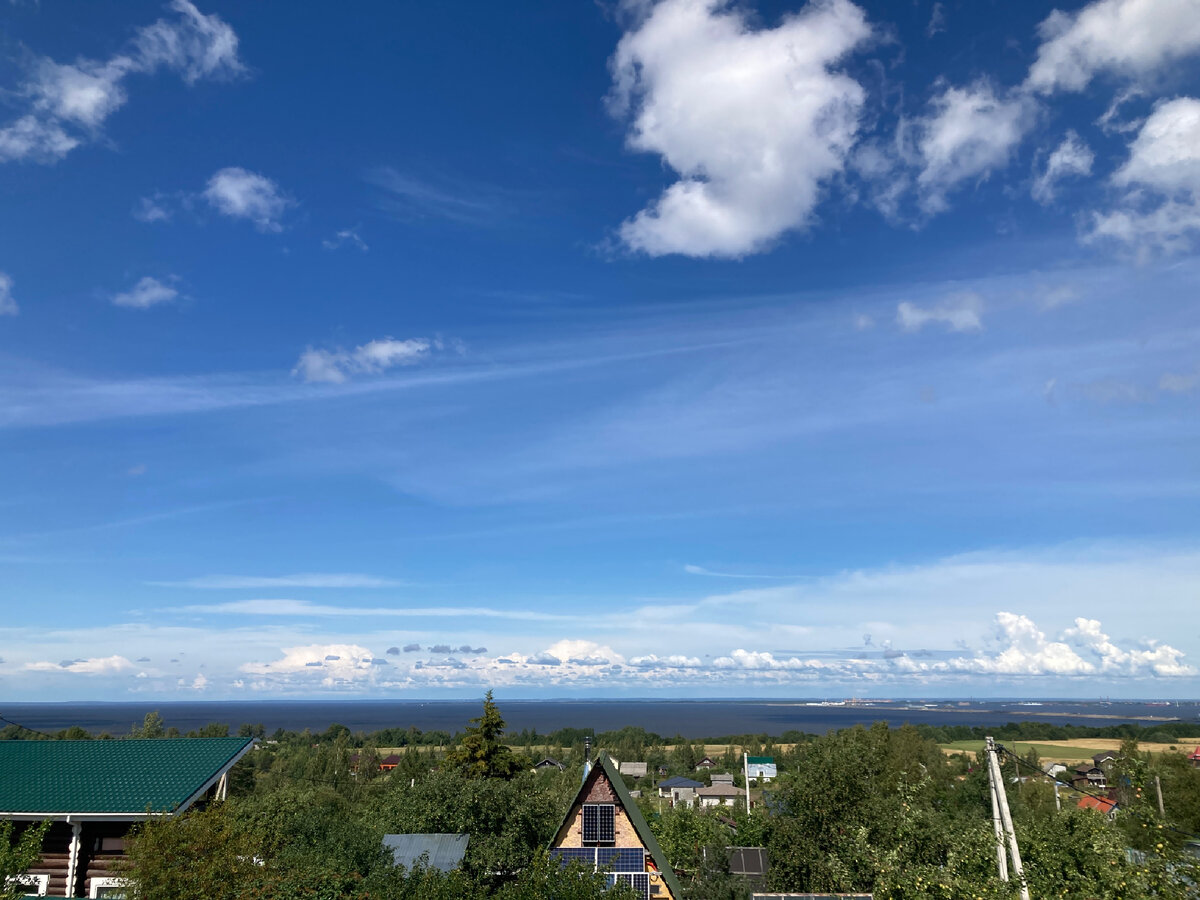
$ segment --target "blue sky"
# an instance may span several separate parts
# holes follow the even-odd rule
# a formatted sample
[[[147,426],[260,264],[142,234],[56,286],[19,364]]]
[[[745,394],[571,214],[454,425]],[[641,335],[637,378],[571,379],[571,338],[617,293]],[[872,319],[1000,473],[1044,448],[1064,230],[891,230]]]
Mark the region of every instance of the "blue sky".
[[[0,695],[11,699],[475,696],[491,685],[503,696],[1197,696],[1199,692],[1200,307],[1200,5],[1194,0],[1100,0],[1084,5],[822,2],[413,5],[382,3],[305,15],[293,4],[4,1],[0,12]]]

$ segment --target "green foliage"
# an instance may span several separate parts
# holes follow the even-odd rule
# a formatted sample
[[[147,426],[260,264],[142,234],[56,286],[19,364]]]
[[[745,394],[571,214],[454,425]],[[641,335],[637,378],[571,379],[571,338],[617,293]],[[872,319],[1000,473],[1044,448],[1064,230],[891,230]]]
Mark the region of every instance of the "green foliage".
[[[485,696],[482,716],[471,720],[471,724],[457,744],[446,757],[445,764],[472,778],[511,778],[523,769],[529,768],[531,762],[516,754],[502,740],[506,724],[493,700],[490,689]]]
[[[10,820],[2,820],[0,824],[0,900],[10,900],[24,896],[25,892],[14,884],[9,884],[8,879],[25,874],[40,858],[42,841],[51,824],[47,821],[27,827],[17,835],[14,823]]]

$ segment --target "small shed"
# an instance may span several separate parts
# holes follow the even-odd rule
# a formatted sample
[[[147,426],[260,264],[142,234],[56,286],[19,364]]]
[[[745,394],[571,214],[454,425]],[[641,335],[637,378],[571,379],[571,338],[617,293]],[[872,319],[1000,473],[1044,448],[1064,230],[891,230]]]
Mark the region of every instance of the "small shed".
[[[735,787],[731,784],[723,784],[715,783],[711,786],[697,789],[696,794],[702,807],[719,806],[732,806],[740,802],[744,802],[747,794],[743,789]]]
[[[721,784],[734,784],[734,775],[729,773],[715,773],[710,776],[710,778],[712,785]]]
[[[659,797],[668,798],[672,796],[672,791],[681,788],[685,788],[694,790],[704,786],[701,782],[681,776],[677,776],[660,781],[658,787]]]
[[[765,782],[777,778],[777,767],[773,757],[761,757],[751,756],[746,759],[747,776],[752,779],[758,778]]]
[[[385,834],[383,840],[383,845],[392,851],[395,864],[411,870],[419,865],[444,872],[448,872],[458,868],[461,864],[469,843],[469,835],[461,834]]]
[[[636,778],[641,778],[647,776],[647,762],[642,762],[628,761],[619,763],[619,770],[620,774]]]
[[[534,764],[533,769],[536,771],[542,771],[554,769],[561,771],[565,768],[564,764],[550,757],[547,757]]]

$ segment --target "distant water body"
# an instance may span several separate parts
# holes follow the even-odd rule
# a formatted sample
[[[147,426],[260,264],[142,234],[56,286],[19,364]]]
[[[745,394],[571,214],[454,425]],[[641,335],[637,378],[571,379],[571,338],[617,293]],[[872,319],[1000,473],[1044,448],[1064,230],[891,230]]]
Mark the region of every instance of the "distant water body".
[[[870,702],[852,705],[815,705],[815,701],[759,700],[655,700],[500,700],[500,706],[510,733],[529,728],[545,734],[565,726],[606,731],[634,725],[664,736],[698,737],[765,733],[777,736],[790,729],[814,734],[883,720],[894,726],[905,724],[993,726],[1018,721],[1101,726],[1136,721],[1146,727],[1159,720],[1195,723],[1200,734],[1200,700],[1168,705],[1143,702],[1005,701]],[[0,716],[36,730],[50,732],[77,725],[95,733],[125,734],[151,711],[159,711],[166,724],[185,732],[213,722],[228,724],[233,731],[242,723],[262,723],[269,733],[277,729],[322,731],[337,722],[357,732],[396,727],[457,732],[480,712],[481,701],[348,700],[332,701],[0,703]]]

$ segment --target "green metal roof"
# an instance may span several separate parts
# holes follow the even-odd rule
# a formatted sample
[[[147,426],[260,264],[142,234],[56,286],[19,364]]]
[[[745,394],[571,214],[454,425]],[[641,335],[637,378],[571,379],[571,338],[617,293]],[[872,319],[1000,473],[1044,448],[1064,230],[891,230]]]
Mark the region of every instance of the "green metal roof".
[[[601,769],[611,784],[634,829],[650,854],[662,878],[666,883],[675,900],[682,900],[683,892],[674,871],[644,817],[636,801],[630,794],[617,768],[605,753],[599,753],[594,770]],[[559,835],[571,820],[571,812],[577,804],[583,802],[590,787],[591,777],[589,773],[569,807],[551,843],[552,850]]]
[[[0,741],[0,815],[28,813],[76,813],[137,815],[152,812],[174,812],[229,767],[249,748],[252,738],[189,738],[171,739]]]
[[[747,756],[747,763],[749,764],[770,765],[775,763],[774,757],[763,756],[761,757],[753,756]]]

